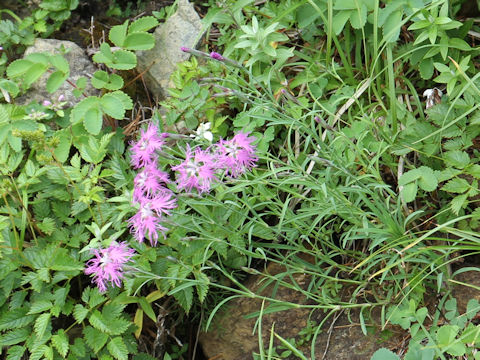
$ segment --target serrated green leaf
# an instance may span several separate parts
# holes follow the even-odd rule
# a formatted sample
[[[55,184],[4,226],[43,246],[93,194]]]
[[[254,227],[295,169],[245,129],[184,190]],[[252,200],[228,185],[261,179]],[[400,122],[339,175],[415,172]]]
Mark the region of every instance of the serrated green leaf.
[[[149,50],[153,48],[155,43],[155,39],[153,35],[149,33],[140,32],[138,33],[132,33],[126,36],[123,47],[128,50]]]
[[[97,353],[103,348],[106,343],[108,339],[108,335],[90,326],[86,326],[83,331],[85,340],[88,346],[96,353]]]
[[[133,103],[130,97],[124,92],[119,90],[111,93],[109,94],[114,96],[123,103],[123,107],[127,110],[131,110],[133,107]]]
[[[84,340],[81,338],[75,338],[74,343],[74,344],[70,346],[70,347],[71,354],[75,354],[74,355],[81,358],[85,356],[86,352],[86,349]]]
[[[460,209],[468,204],[467,200],[468,196],[468,194],[463,194],[457,196],[452,199],[450,204],[452,211],[457,216],[460,210]]]
[[[54,71],[49,77],[46,84],[46,89],[49,93],[53,93],[58,90],[68,77],[70,73],[66,73],[59,71]]]
[[[14,78],[22,75],[26,73],[30,68],[33,64],[33,62],[28,60],[22,59],[18,59],[20,60],[16,60],[9,64],[7,68],[7,76],[10,78]]]
[[[403,186],[403,188],[401,192],[402,197],[405,202],[411,202],[415,200],[418,188],[417,186],[417,182],[413,182],[407,184]]]
[[[470,186],[470,185],[466,179],[456,177],[447,182],[441,189],[441,190],[454,193],[463,193],[469,190]]]
[[[128,351],[126,346],[121,337],[115,337],[107,344],[107,348],[110,353],[115,359],[120,360],[128,360]]]
[[[85,116],[83,122],[85,128],[89,133],[93,135],[97,135],[100,133],[103,123],[103,115],[101,110],[97,107],[91,107],[85,114]]]
[[[405,173],[399,178],[398,183],[399,186],[403,186],[416,180],[421,177],[422,174],[420,170],[418,169],[412,169],[414,170],[409,170],[409,171]]]
[[[25,308],[18,308],[4,313],[0,319],[0,331],[17,328],[23,327],[27,325],[35,320],[35,316],[27,315],[29,309]]]
[[[34,302],[33,302],[27,314],[36,314],[50,310],[50,309],[53,305],[51,301],[47,300],[38,300]]]
[[[126,20],[123,24],[114,26],[111,29],[109,33],[109,40],[113,43],[118,47],[123,47],[126,35],[127,34],[128,20]]]
[[[121,70],[129,70],[135,68],[137,65],[137,59],[136,55],[132,52],[127,50],[125,50],[119,49],[121,50],[116,50],[113,54],[113,58],[114,58],[113,62],[109,63],[107,63],[107,66],[109,66],[114,69]]]
[[[115,119],[120,120],[125,116],[125,109],[123,106],[123,102],[114,95],[110,93],[105,95],[101,98],[100,102],[103,111],[108,115]]]
[[[60,329],[61,330],[58,330],[57,334],[53,335],[51,339],[53,345],[57,350],[62,357],[65,358],[68,352],[69,348],[69,341],[67,336],[64,330]]]
[[[25,352],[26,349],[25,346],[20,346],[16,345],[9,347],[9,348],[7,352],[7,356],[6,360],[21,360],[22,357]]]
[[[443,158],[445,162],[448,166],[452,166],[456,168],[461,169],[465,168],[470,162],[470,158],[468,154],[464,151],[456,150],[452,150],[454,151],[449,151],[445,152]]]
[[[81,323],[86,317],[89,311],[89,310],[84,307],[80,304],[76,304],[73,311],[73,315],[75,320],[79,323]]]
[[[144,16],[131,23],[128,29],[128,33],[140,32],[147,31],[155,27],[159,24],[158,20],[155,17],[151,16]]]
[[[12,330],[0,336],[0,347],[15,345],[24,341],[31,335],[31,328],[29,327],[24,327],[18,329]]]
[[[40,315],[39,315],[36,320],[34,326],[34,331],[38,338],[42,338],[49,324],[51,315],[50,313],[44,313]]]
[[[62,55],[58,54],[54,55],[52,55],[48,58],[50,62],[55,68],[63,73],[69,73],[70,71],[70,67],[68,62]]]
[[[67,159],[69,155],[72,141],[72,135],[69,129],[63,129],[56,132],[55,136],[59,138],[59,140],[58,144],[55,149],[54,152],[56,158],[59,162],[64,163]]]
[[[94,310],[90,316],[89,319],[90,324],[95,328],[105,333],[109,333],[111,332],[107,323],[100,312],[98,310]]]
[[[28,70],[25,74],[23,79],[24,81],[25,86],[28,88],[43,75],[46,71],[48,67],[48,66],[45,65],[41,63],[34,63]]]
[[[391,351],[385,348],[381,348],[374,353],[370,360],[400,360],[400,357]]]

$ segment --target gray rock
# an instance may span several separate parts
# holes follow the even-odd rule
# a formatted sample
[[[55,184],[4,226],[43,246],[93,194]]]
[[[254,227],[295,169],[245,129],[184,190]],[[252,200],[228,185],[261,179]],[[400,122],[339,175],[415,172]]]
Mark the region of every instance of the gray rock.
[[[90,78],[96,70],[96,68],[85,53],[83,49],[76,44],[70,41],[65,41],[53,39],[41,39],[37,38],[34,44],[26,49],[24,56],[34,53],[39,53],[44,52],[52,54],[59,53],[62,45],[70,51],[64,56],[70,66],[70,75],[67,82],[66,80],[55,93],[51,94],[46,89],[46,83],[50,74],[48,72],[33,84],[26,94],[15,99],[15,103],[22,105],[32,102],[41,102],[45,100],[55,101],[63,93],[68,106],[72,106],[81,101],[84,97],[76,98],[73,94],[74,87],[69,82],[75,84],[80,77],[85,77]],[[84,91],[84,95],[91,96],[98,95],[99,91],[91,86],[89,79],[87,85]]]
[[[203,35],[202,28],[202,24],[200,18],[188,0],[178,0],[178,11],[173,15],[163,24],[157,28],[154,34],[155,38],[155,47],[151,50],[137,53],[138,61],[138,70],[141,72],[147,71],[143,76],[149,89],[157,99],[162,99],[168,96],[167,89],[171,86],[170,81],[170,77],[176,68],[177,63],[189,60],[190,54],[183,52],[179,49],[183,46],[191,48],[195,48]]]

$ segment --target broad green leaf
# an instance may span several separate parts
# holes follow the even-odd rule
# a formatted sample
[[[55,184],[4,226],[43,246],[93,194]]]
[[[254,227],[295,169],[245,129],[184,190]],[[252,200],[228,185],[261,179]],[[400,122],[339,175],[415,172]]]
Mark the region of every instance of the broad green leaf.
[[[121,25],[117,25],[111,28],[110,32],[109,33],[109,40],[113,42],[117,47],[123,47],[127,32],[128,23],[128,19]]]
[[[401,194],[405,202],[411,202],[415,200],[418,188],[417,186],[417,182],[413,182],[405,185],[403,187]]]
[[[128,50],[149,50],[153,48],[155,43],[155,39],[152,34],[148,33],[138,32],[140,33],[132,33],[127,36],[124,42],[123,47]]]
[[[422,175],[421,171],[418,169],[412,169],[405,173],[399,178],[398,183],[399,186],[403,186],[416,180],[420,178]]]
[[[159,24],[158,20],[155,17],[151,16],[144,16],[131,23],[128,29],[128,33],[130,34],[136,32],[142,32],[147,31],[155,27]]]
[[[50,63],[58,70],[63,73],[69,73],[70,71],[69,63],[68,62],[62,55],[57,54],[55,55],[51,55],[49,58]]]
[[[100,100],[100,103],[102,107],[103,112],[115,119],[122,120],[125,114],[125,109],[122,101],[118,99],[115,95],[108,93],[103,96]]]
[[[366,23],[367,17],[367,8],[365,4],[361,3],[360,7],[361,8],[352,10],[350,14],[350,22],[353,28],[355,29],[359,29],[363,28]]]
[[[123,87],[124,81],[119,75],[115,74],[108,74],[107,72],[99,70],[95,72],[91,80],[93,86],[98,89],[105,88],[109,90],[117,90]]]
[[[429,192],[433,191],[437,188],[438,184],[437,178],[435,175],[434,171],[430,168],[425,166],[422,166],[418,169],[421,174],[420,178],[418,180],[418,186],[425,191],[429,191]]]
[[[70,129],[63,129],[56,132],[55,136],[59,138],[59,140],[58,144],[55,149],[54,152],[56,158],[60,163],[64,163],[68,158],[70,151],[72,140],[72,136],[71,131],[68,130]]]
[[[23,59],[19,59],[12,62],[7,68],[7,76],[10,78],[14,78],[22,75],[26,73],[30,68],[33,64],[31,61]]]
[[[92,58],[95,62],[108,64],[114,61],[114,57],[112,53],[110,45],[105,42],[100,45],[100,51],[95,54]]]
[[[68,78],[69,74],[61,71],[54,71],[49,77],[46,84],[46,88],[49,93],[53,93],[58,90],[60,86],[64,83],[64,81]]]
[[[123,103],[123,107],[127,110],[131,110],[133,107],[133,103],[129,95],[128,95],[124,92],[119,90],[110,93],[108,94],[114,96]]]
[[[336,35],[339,35],[343,29],[346,23],[350,16],[351,11],[347,10],[348,11],[342,10],[344,11],[340,11],[333,17],[332,26],[333,30]]]
[[[86,112],[92,108],[98,107],[99,105],[99,99],[93,95],[82,100],[77,104],[76,104],[71,112],[70,119],[73,124],[75,124],[83,121],[85,117]]]
[[[114,69],[121,70],[129,70],[135,68],[137,65],[137,59],[136,55],[132,52],[127,50],[123,50],[119,49],[121,50],[116,50],[113,54],[114,61],[111,63],[107,63],[107,66],[109,66]]]
[[[39,63],[34,63],[28,70],[25,74],[24,78],[24,83],[27,88],[28,88],[43,75],[46,71],[48,67],[46,65]]]
[[[400,360],[400,357],[391,351],[385,348],[381,348],[374,353],[370,360]]]
[[[109,352],[115,359],[120,360],[128,360],[128,350],[126,346],[121,337],[115,337],[108,342],[107,347],[107,348]]]
[[[93,135],[97,135],[100,133],[103,123],[103,118],[101,110],[97,107],[93,107],[86,111],[83,122],[85,128],[89,133]]]

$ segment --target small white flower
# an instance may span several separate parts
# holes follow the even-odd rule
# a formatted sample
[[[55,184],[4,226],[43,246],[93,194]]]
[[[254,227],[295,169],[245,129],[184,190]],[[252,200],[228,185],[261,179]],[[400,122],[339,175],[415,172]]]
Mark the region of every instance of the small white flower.
[[[423,94],[424,97],[426,97],[426,109],[430,108],[436,104],[441,102],[441,98],[443,94],[443,92],[437,88],[432,88],[434,89],[426,89]]]
[[[213,134],[209,131],[211,127],[211,122],[206,122],[208,123],[204,123],[200,124],[195,132],[195,135],[191,135],[191,137],[193,137],[197,140],[204,138],[210,142],[212,142],[213,138]]]

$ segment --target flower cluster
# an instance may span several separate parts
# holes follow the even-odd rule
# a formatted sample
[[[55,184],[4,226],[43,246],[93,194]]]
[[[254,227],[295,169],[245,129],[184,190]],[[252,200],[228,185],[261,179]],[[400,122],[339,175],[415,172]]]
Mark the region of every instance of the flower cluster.
[[[116,286],[120,287],[124,275],[123,270],[125,263],[127,263],[134,254],[134,250],[128,247],[128,246],[125,242],[119,243],[113,242],[107,249],[95,249],[91,250],[95,257],[91,259],[86,263],[85,274],[89,275],[93,275],[93,281],[97,286],[100,292],[105,292],[107,289],[107,283],[110,282],[112,286]]]
[[[156,245],[160,234],[164,234],[167,229],[163,224],[165,216],[169,216],[171,212],[177,205],[172,191],[165,186],[170,182],[168,173],[157,168],[157,162],[159,154],[165,144],[166,134],[159,135],[158,127],[150,123],[147,129],[141,131],[141,135],[138,141],[132,144],[131,151],[131,163],[134,168],[140,170],[134,180],[133,202],[139,206],[139,210],[129,221],[131,231],[136,241],[143,242],[148,239],[152,246]],[[225,174],[226,176],[237,177],[253,167],[258,159],[255,154],[255,148],[252,144],[254,138],[245,133],[238,133],[230,140],[221,140],[217,143],[204,150],[198,147],[193,150],[188,144],[185,150],[185,160],[176,166],[171,166],[171,170],[176,172],[176,179],[177,189],[190,192],[195,190],[200,194],[210,191],[212,185],[219,180],[220,175]]]
[[[131,163],[134,168],[141,170],[135,177],[134,181],[133,202],[139,205],[139,210],[129,221],[130,228],[133,235],[137,241],[142,242],[148,238],[152,246],[157,244],[159,233],[164,233],[167,229],[162,225],[163,215],[170,215],[170,211],[176,207],[176,201],[173,197],[172,191],[165,186],[169,183],[169,177],[167,173],[158,169],[157,166],[158,152],[161,151],[165,143],[166,134],[158,135],[158,127],[150,123],[146,130],[141,130],[141,134],[140,138],[136,143],[132,144],[131,151]]]
[[[159,169],[157,162],[165,144],[166,134],[159,135],[159,128],[153,124],[149,124],[146,130],[142,130],[138,141],[133,143],[131,147],[131,164],[138,172],[134,179],[133,201],[139,208],[138,212],[128,220],[130,230],[136,240],[143,243],[147,238],[152,246],[156,245],[160,234],[164,234],[168,230],[163,224],[166,216],[171,216],[171,211],[177,207],[173,191],[166,186],[171,183],[168,173]],[[231,140],[221,140],[204,150],[198,147],[193,149],[188,145],[185,150],[185,160],[176,166],[171,166],[171,170],[176,172],[176,184],[178,190],[193,191],[194,189],[201,194],[209,191],[212,185],[224,175],[228,177],[237,177],[254,167],[258,159],[255,153],[254,138],[247,133],[239,132]],[[93,275],[93,281],[102,293],[106,291],[108,282],[115,286],[120,286],[123,275],[123,266],[134,255],[134,250],[127,247],[125,243],[114,243],[106,249],[92,250],[95,257],[87,262],[85,271],[86,275]]]

